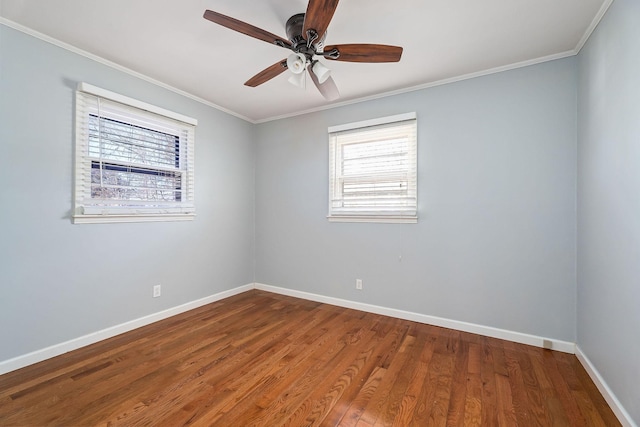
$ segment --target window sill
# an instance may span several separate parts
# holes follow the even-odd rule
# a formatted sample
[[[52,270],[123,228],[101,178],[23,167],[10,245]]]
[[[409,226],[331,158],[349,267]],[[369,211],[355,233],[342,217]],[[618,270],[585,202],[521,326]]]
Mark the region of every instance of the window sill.
[[[330,222],[340,222],[363,223],[417,223],[418,220],[417,216],[407,216],[385,215],[368,216],[360,215],[332,215],[327,217]]]
[[[195,214],[136,214],[108,215],[94,214],[86,215],[74,215],[72,218],[72,224],[87,224],[108,223],[161,222],[191,221],[195,218]]]

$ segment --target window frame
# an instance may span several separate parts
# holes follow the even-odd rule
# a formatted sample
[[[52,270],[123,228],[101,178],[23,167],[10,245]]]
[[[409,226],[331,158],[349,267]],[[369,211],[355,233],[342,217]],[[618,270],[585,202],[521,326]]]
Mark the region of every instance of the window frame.
[[[416,223],[418,218],[417,208],[417,116],[415,112],[407,113],[329,127],[329,194],[328,213],[327,217],[330,222],[366,222],[389,223]],[[402,186],[402,181],[407,183],[406,196],[398,196],[396,205],[364,205],[360,207],[345,207],[345,199],[342,195],[342,190],[346,177],[355,182],[360,178],[349,177],[342,173],[343,164],[341,155],[348,144],[374,144],[378,142],[372,131],[388,132],[397,125],[397,129],[407,126],[408,123],[411,127],[403,135],[407,144],[407,165],[405,170],[400,174],[381,173],[369,175],[361,175],[362,182],[375,185],[384,181],[398,183]],[[360,199],[365,203],[366,198]]]
[[[72,224],[87,223],[147,222],[166,221],[184,221],[193,220],[195,216],[195,128],[198,120],[82,82],[77,86],[75,102],[75,161]],[[98,125],[109,122],[113,123],[120,122],[122,128],[137,128],[148,131],[148,135],[154,134],[166,134],[176,138],[176,164],[172,166],[163,166],[159,160],[157,164],[139,163],[130,163],[124,160],[98,156],[91,152],[95,130],[90,130],[89,126],[90,122],[96,123],[96,117]],[[144,169],[149,176],[162,177],[166,175],[180,181],[180,187],[166,190],[181,195],[173,200],[121,200],[114,198],[98,199],[92,192],[92,173],[96,168],[98,162],[100,171],[108,171],[113,164],[112,172],[121,167],[131,174],[130,179]],[[159,148],[148,148],[148,153],[152,154]]]

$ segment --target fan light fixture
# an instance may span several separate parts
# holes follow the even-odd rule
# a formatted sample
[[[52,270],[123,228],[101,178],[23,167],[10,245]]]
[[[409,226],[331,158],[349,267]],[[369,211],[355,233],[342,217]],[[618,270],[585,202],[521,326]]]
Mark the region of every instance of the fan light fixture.
[[[347,44],[324,46],[328,26],[340,0],[308,0],[306,12],[293,15],[285,23],[286,38],[280,37],[267,31],[229,16],[210,10],[204,12],[205,19],[229,29],[288,50],[289,56],[266,68],[245,82],[245,86],[256,87],[274,78],[287,70],[291,71],[289,81],[298,86],[304,87],[307,71],[314,85],[325,99],[332,101],[338,98],[339,93],[329,70],[313,58],[336,61],[378,63],[396,62],[400,60],[403,51],[402,47],[378,44]]]
[[[318,83],[322,84],[329,78],[331,74],[331,70],[318,61],[314,61],[313,65],[312,66],[312,71],[316,76],[318,79]]]
[[[304,72],[306,64],[306,58],[303,54],[299,53],[292,53],[287,59],[287,67],[292,73],[296,74],[300,74]]]
[[[360,43],[325,46],[324,42],[331,19],[338,5],[338,0],[308,0],[306,12],[293,15],[285,24],[286,39],[247,23],[211,10],[205,10],[203,18],[229,29],[288,50],[289,56],[266,68],[245,82],[245,86],[255,87],[267,82],[287,70],[291,71],[288,81],[304,89],[307,71],[314,85],[325,99],[332,101],[338,98],[339,94],[330,72],[323,64],[317,63],[316,57],[333,61],[380,63],[381,62],[398,62],[402,54],[402,47],[379,44],[366,44]]]

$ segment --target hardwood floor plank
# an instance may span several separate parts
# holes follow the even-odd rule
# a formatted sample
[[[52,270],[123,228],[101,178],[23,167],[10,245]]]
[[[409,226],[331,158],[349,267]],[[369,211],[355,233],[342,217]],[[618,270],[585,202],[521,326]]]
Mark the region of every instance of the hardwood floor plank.
[[[482,424],[482,381],[479,373],[470,373],[468,377],[464,410],[464,416],[460,418],[463,422],[458,424],[466,427],[481,426]]]
[[[427,364],[427,368],[423,383],[419,395],[417,399],[412,418],[409,425],[412,426],[422,426],[429,425],[429,417],[431,414],[432,402],[433,404],[436,389],[435,385],[436,385],[439,373],[438,368],[438,361],[434,361],[438,356],[435,351],[437,336],[433,335],[431,339],[430,345],[432,349],[427,360],[425,360]]]
[[[509,374],[508,367],[505,356],[505,350],[503,342],[496,342],[493,340],[489,340],[493,343],[490,344],[491,348],[491,353],[493,364],[493,369],[494,373],[508,378]]]
[[[416,338],[404,332],[401,338],[401,344],[397,352],[395,352],[393,358],[388,358],[383,363],[382,367],[386,367],[387,371],[384,379],[379,386],[366,407],[364,412],[360,418],[360,422],[364,422],[374,426],[377,420],[382,414],[383,409],[388,405],[388,397],[392,387],[409,354],[408,350],[413,344]]]
[[[372,325],[372,331],[376,332],[377,347],[375,357],[371,358],[366,368],[362,370],[362,375],[356,379],[350,393],[345,393],[337,403],[338,410],[333,411],[334,415],[329,415],[323,423],[325,425],[355,425],[366,408],[369,401],[375,393],[387,369],[383,366],[387,365],[389,355],[396,351],[400,338],[408,330],[408,326],[402,326],[401,320],[383,317]],[[391,325],[395,325],[395,329],[391,330]],[[344,413],[340,413],[344,407]],[[379,332],[384,330],[384,334]],[[359,387],[358,383],[363,385]]]
[[[426,336],[422,334],[417,334],[416,330],[413,328],[408,331],[408,335],[411,339],[410,346],[400,350],[408,353],[402,368],[398,373],[390,390],[384,406],[380,408],[381,413],[378,417],[374,426],[383,426],[397,424],[401,420],[396,421],[397,416],[401,414],[401,410],[406,410],[415,405],[414,398],[407,390],[415,374],[419,371],[418,367],[421,359],[421,354],[426,342]],[[409,408],[403,408],[403,401],[406,401],[405,406],[408,404]],[[401,418],[407,418],[407,413]]]
[[[531,415],[530,412],[530,403],[527,398],[522,371],[518,358],[518,351],[511,348],[509,348],[504,351],[505,357],[505,361],[507,365],[509,383],[511,391],[512,401],[514,412],[519,425],[529,425],[534,426],[538,425]]]
[[[0,376],[0,425],[39,426],[68,425],[81,426],[112,425],[280,426],[477,426],[544,425],[554,426],[621,425],[575,356],[456,331],[254,290],[222,300],[22,369]]]
[[[553,353],[551,351],[543,353],[543,360],[545,372],[548,374],[553,386],[554,393],[560,401],[563,407],[563,411],[570,423],[570,425],[575,427],[587,425],[585,420],[570,389],[563,372],[559,368]]]
[[[429,418],[430,425],[439,426],[446,426],[449,403],[451,401],[452,381],[454,365],[454,360],[442,354],[436,353],[432,359],[437,375],[435,385],[434,383],[435,391],[431,405],[431,410]]]
[[[464,407],[464,417],[462,417],[462,425],[466,427],[480,426],[482,421],[482,384],[481,373],[482,369],[481,354],[481,349],[479,344],[473,343],[469,343],[468,350],[468,355],[467,378]]]
[[[545,425],[557,427],[571,425],[562,408],[562,404],[558,396],[554,392],[552,381],[548,372],[544,365],[542,354],[548,350],[540,349],[532,347],[528,349],[528,354],[533,372],[536,382],[537,388],[533,383],[527,393],[535,393],[536,388],[540,392],[542,401],[548,421]]]
[[[453,371],[451,396],[449,400],[449,405],[446,425],[452,427],[464,427],[464,417],[467,389],[467,384],[469,376],[469,344],[461,339],[455,353],[454,371]]]
[[[386,372],[386,368],[375,367],[371,374],[349,406],[337,423],[330,419],[323,423],[326,427],[331,426],[339,425],[343,427],[352,427],[356,426],[369,401],[383,379]]]
[[[230,392],[215,397],[197,423],[205,425],[212,424],[219,417],[223,416],[226,412],[240,408],[238,396],[247,397],[255,395],[263,389],[267,389],[283,375],[283,369],[298,358],[307,348],[307,343],[312,342],[327,330],[316,327],[321,323],[329,321],[331,327],[330,317],[322,317],[320,312],[313,320],[306,325],[297,329],[295,333],[288,337],[286,346],[270,355],[259,349],[255,352],[247,352],[255,361],[234,374],[232,371],[222,379],[217,380],[211,379],[211,384]],[[246,405],[253,404],[252,400],[248,398],[241,404]],[[309,333],[315,329],[316,333]]]
[[[242,417],[246,425],[251,424],[252,420],[271,415],[265,411],[266,406],[273,411],[285,404],[288,399],[286,392],[297,381],[308,381],[308,377],[322,364],[328,360],[343,347],[344,343],[335,340],[336,331],[342,331],[344,327],[344,319],[348,317],[348,313],[341,313],[336,316],[328,311],[324,313],[327,316],[318,331],[323,333],[318,336],[307,337],[307,341],[294,348],[292,353],[285,356],[253,386],[244,390],[239,399],[229,401],[221,408],[219,413],[210,418],[203,419],[203,425],[210,425],[214,423],[220,423],[220,425],[236,425],[235,417]],[[306,374],[305,379],[300,379]]]
[[[248,324],[236,334],[226,334],[220,339],[216,340],[208,346],[202,347],[193,353],[189,369],[185,369],[181,362],[186,352],[173,353],[174,345],[167,348],[156,348],[153,362],[159,357],[158,363],[162,363],[162,371],[168,371],[171,367],[175,370],[172,376],[164,375],[163,382],[157,382],[154,390],[150,390],[148,395],[137,396],[145,405],[144,410],[138,411],[131,422],[136,422],[136,418],[145,417],[144,412],[151,408],[166,407],[163,403],[163,397],[170,396],[175,405],[176,400],[175,395],[189,396],[190,387],[198,386],[197,381],[204,379],[220,366],[230,366],[238,361],[242,355],[241,351],[237,345],[250,336],[255,336],[256,330]],[[131,372],[123,376],[124,385],[115,392],[129,391],[129,387],[126,383],[137,376]],[[93,407],[98,406],[106,412],[113,410],[113,406],[106,406],[101,400],[92,402]],[[203,351],[219,355],[215,358],[200,357]],[[274,325],[265,325],[262,333],[268,333]],[[96,421],[91,418],[84,418],[83,422],[90,424]],[[243,314],[244,321],[248,323],[255,320]],[[143,377],[138,380],[147,383],[149,378]],[[263,322],[261,318],[255,317],[258,321]],[[163,390],[158,394],[156,390]],[[159,413],[163,416],[164,412]],[[189,347],[184,351],[188,351]]]
[[[412,376],[405,392],[400,401],[400,407],[396,416],[392,424],[394,426],[406,426],[410,424],[413,417],[424,382],[434,350],[434,342],[429,336],[425,336],[424,343],[421,344],[423,348],[419,356],[416,367],[411,374]]]
[[[531,424],[541,426],[552,426],[552,421],[548,409],[546,406],[545,392],[539,381],[530,357],[529,351],[519,351],[517,354],[517,362],[520,368],[520,372],[522,376],[524,387],[524,397],[529,409],[528,412],[532,420]]]
[[[518,426],[518,423],[515,408],[513,404],[511,385],[507,376],[496,374],[495,377],[496,382],[497,406],[497,413],[498,425],[503,426]]]
[[[489,339],[485,337],[483,341],[482,349],[481,370],[480,374],[482,382],[481,400],[482,410],[482,420],[481,425],[488,426],[493,426],[498,424],[497,416],[498,412],[497,405],[497,392],[495,378],[496,374],[494,369],[495,364],[493,358],[493,351],[495,347],[488,344]]]
[[[584,390],[573,390],[572,393],[578,405],[582,414],[587,421],[587,425],[597,427],[604,427],[607,425],[602,418],[596,408],[592,401]]]
[[[283,425],[288,426],[304,425],[313,426],[320,425],[331,411],[347,389],[351,387],[354,381],[363,370],[368,370],[367,366],[375,353],[376,341],[371,342],[375,334],[369,331],[363,339],[361,343],[351,342],[350,346],[356,346],[350,349],[353,355],[348,357],[349,362],[326,367],[330,370],[344,371],[335,381],[329,373],[324,374],[323,380],[319,382],[313,393],[309,394],[304,403],[300,405],[301,410],[295,410]],[[361,351],[358,346],[362,347]]]
[[[606,402],[604,398],[600,393],[592,379],[588,375],[586,371],[582,366],[577,359],[573,360],[569,358],[569,360],[573,366],[577,376],[583,386],[587,401],[592,403],[598,411],[599,415],[606,425],[615,425],[617,419]]]

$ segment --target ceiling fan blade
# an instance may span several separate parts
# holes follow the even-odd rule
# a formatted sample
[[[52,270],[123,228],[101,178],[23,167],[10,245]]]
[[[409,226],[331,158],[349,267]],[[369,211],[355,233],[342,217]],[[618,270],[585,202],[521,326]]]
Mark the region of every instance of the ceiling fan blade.
[[[285,60],[280,61],[263,70],[254,76],[245,83],[246,86],[255,87],[266,82],[284,72],[287,68],[286,58]]]
[[[312,69],[311,63],[307,68],[308,73],[310,76],[314,84],[318,89],[322,96],[329,101],[333,101],[339,99],[340,95],[337,87],[332,77],[328,77],[324,83],[320,84],[318,78],[315,74]]]
[[[318,37],[322,37],[326,31],[337,7],[339,0],[309,0],[308,6],[305,15],[302,36],[306,38],[308,30],[315,30]]]
[[[204,14],[204,18],[210,21],[225,27],[266,42],[291,49],[291,43],[285,39],[276,35],[247,23],[240,21],[236,19],[207,9]]]
[[[325,58],[334,60],[352,62],[382,63],[387,62],[398,62],[401,58],[403,47],[374,44],[343,44],[341,45],[324,46],[324,54]],[[339,54],[336,58],[332,53],[335,49]]]

